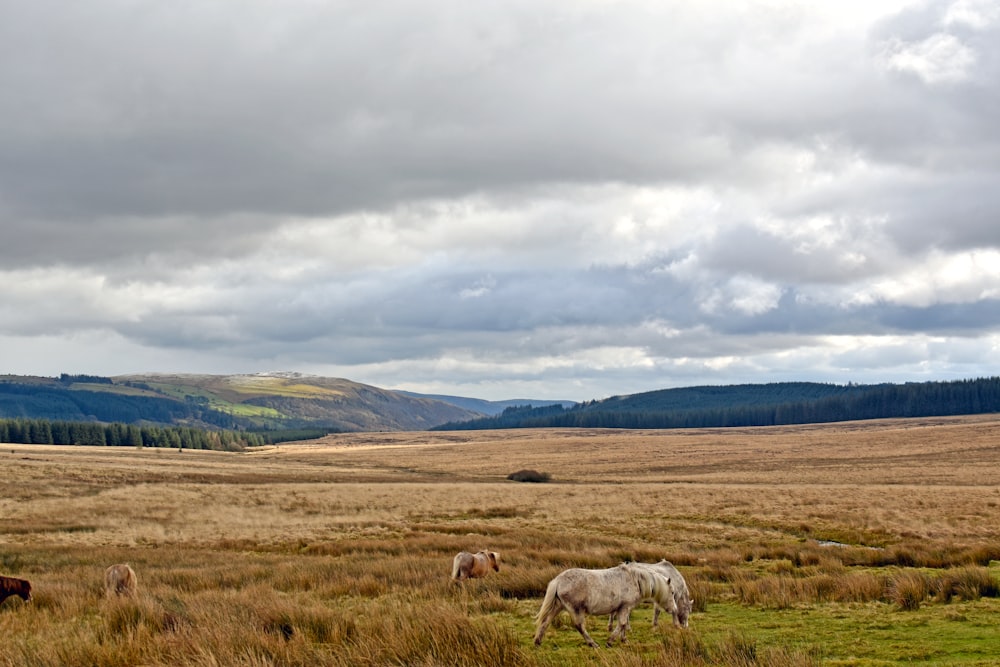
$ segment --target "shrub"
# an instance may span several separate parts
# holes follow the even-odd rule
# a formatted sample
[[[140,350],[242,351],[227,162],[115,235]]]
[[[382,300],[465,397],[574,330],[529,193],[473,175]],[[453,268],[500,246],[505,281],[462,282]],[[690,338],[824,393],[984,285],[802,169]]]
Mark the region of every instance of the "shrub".
[[[910,611],[918,610],[920,606],[929,594],[930,590],[928,579],[924,574],[914,571],[907,571],[900,573],[893,578],[890,585],[890,596],[893,602],[898,605],[901,610]]]
[[[758,654],[756,640],[744,634],[732,633],[719,645],[719,664],[730,665],[737,667],[750,667],[757,664]]]
[[[943,602],[949,602],[955,594],[965,600],[974,600],[984,597],[997,597],[1000,593],[1000,587],[992,577],[988,569],[983,567],[969,566],[948,571],[936,580],[933,586],[936,600]]]
[[[542,483],[549,482],[551,478],[550,474],[529,469],[523,469],[510,474],[507,478],[509,480],[520,482]]]
[[[834,599],[841,602],[866,602],[884,599],[885,592],[888,584],[884,575],[878,575],[868,572],[853,572],[842,576],[838,579],[834,593]]]

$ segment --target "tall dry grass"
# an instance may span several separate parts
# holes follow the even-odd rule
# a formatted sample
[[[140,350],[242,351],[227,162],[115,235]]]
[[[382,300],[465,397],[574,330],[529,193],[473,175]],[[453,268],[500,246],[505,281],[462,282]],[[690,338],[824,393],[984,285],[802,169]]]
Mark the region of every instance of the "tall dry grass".
[[[0,573],[32,579],[36,598],[29,606],[14,598],[0,605],[0,665],[546,665],[567,664],[818,665],[816,652],[765,643],[748,627],[710,633],[714,610],[733,605],[769,613],[790,608],[871,603],[918,614],[931,607],[997,597],[1000,554],[1000,464],[997,421],[985,417],[811,427],[667,432],[570,431],[449,434],[349,434],[311,445],[284,445],[246,454],[13,445],[0,448],[0,476],[19,481],[0,490]],[[532,619],[549,580],[566,567],[608,567],[624,560],[656,561],[672,560],[686,576],[696,603],[690,632],[639,624],[630,643],[613,651],[585,652],[574,630],[565,626],[543,652],[530,645]],[[502,572],[458,586],[449,581],[451,559],[457,550],[499,550]],[[139,574],[140,593],[134,600],[106,600],[101,587],[105,566],[128,561]],[[509,482],[505,476],[523,468],[547,470],[553,479],[544,485]]]

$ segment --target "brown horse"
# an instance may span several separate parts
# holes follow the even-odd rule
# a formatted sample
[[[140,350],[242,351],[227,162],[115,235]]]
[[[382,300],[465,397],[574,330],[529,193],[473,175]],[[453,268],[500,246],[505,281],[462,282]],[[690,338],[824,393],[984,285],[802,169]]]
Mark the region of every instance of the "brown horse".
[[[586,615],[613,614],[619,625],[609,637],[606,645],[611,646],[617,637],[624,642],[631,610],[643,600],[651,599],[672,611],[675,605],[670,579],[646,567],[642,567],[634,563],[624,563],[614,568],[595,570],[574,568],[563,571],[548,583],[544,600],[536,618],[535,644],[539,646],[550,623],[564,610],[572,616],[574,626],[592,648],[598,646],[585,629]]]
[[[31,585],[29,581],[22,579],[4,576],[0,576],[0,605],[9,597],[16,596],[27,602],[32,599],[31,592]]]
[[[474,554],[463,551],[457,554],[453,560],[452,577],[453,581],[460,581],[471,578],[478,578],[486,576],[491,570],[499,572],[499,554],[495,552],[483,551]]]
[[[117,595],[120,596],[135,596],[137,589],[137,578],[133,569],[127,564],[116,564],[107,568],[104,579],[106,595],[110,597]]]

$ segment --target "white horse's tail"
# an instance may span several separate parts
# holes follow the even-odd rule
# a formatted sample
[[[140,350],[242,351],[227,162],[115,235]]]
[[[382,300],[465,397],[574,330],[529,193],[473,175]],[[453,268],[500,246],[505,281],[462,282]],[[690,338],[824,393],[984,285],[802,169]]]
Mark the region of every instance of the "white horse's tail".
[[[558,598],[556,582],[554,580],[548,585],[543,602],[540,609],[535,618],[536,625],[540,623],[552,613],[561,603]]]
[[[453,580],[457,580],[459,578],[460,570],[461,554],[456,555],[453,561],[453,565],[451,577]]]

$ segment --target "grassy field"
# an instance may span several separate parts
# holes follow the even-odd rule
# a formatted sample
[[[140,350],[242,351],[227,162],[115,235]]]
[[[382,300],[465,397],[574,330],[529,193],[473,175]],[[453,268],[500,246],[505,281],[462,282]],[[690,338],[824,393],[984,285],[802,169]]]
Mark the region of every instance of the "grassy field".
[[[346,434],[241,453],[178,450],[0,445],[0,574],[31,579],[35,594],[31,604],[12,598],[0,605],[0,666],[11,665],[529,665],[1000,665],[1000,416],[985,416],[749,429],[666,431],[565,430]],[[589,650],[564,614],[537,648],[530,641],[546,582],[566,567],[611,567],[624,560],[653,561],[667,557],[683,572],[697,600],[688,630],[651,626],[652,607],[637,608],[627,644]],[[501,572],[456,586],[448,580],[454,553],[484,549],[501,552]],[[107,599],[102,590],[103,570],[116,562],[129,562],[139,575],[137,599]],[[552,475],[546,484],[512,483],[506,475],[526,467]],[[587,626],[597,642],[607,638],[607,618],[591,618]]]

